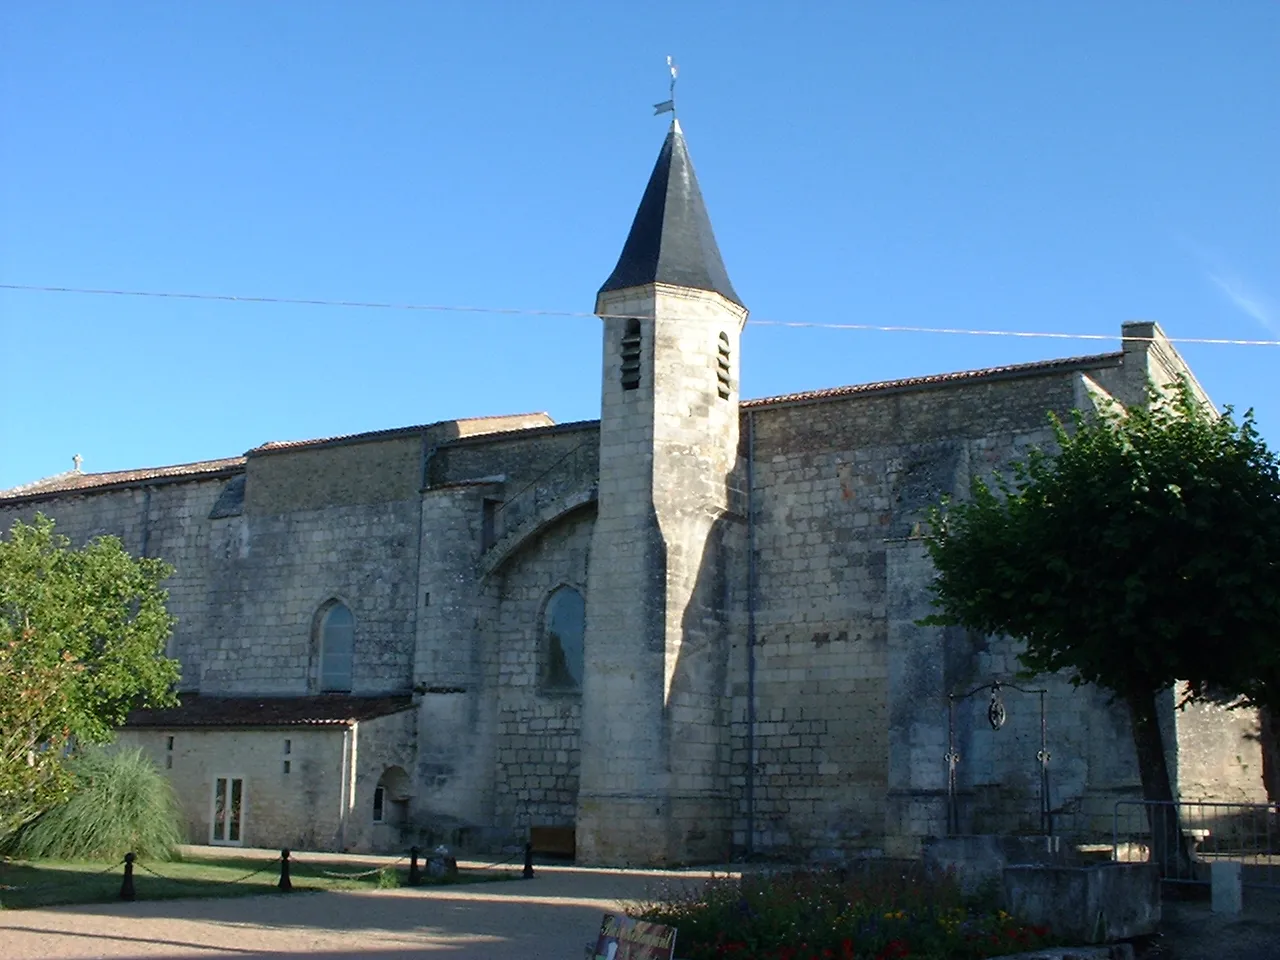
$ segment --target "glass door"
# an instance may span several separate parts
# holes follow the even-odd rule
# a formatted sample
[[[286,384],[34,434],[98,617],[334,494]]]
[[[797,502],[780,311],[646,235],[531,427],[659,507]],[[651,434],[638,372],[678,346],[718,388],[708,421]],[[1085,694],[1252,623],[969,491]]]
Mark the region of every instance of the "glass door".
[[[211,833],[211,843],[216,844],[238,845],[242,844],[244,800],[244,778],[219,777],[214,779]]]

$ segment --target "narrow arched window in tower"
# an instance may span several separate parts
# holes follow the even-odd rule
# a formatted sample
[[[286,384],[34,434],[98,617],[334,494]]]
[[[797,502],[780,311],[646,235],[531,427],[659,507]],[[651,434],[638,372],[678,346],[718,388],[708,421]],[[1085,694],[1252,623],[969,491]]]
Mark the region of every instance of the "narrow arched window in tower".
[[[583,677],[585,620],[585,602],[582,594],[570,586],[560,586],[550,595],[544,609],[542,635],[541,677],[543,690],[554,693],[571,693],[580,691]]]
[[[719,335],[717,362],[718,391],[720,398],[728,400],[731,395],[731,370],[729,337],[722,331]]]
[[[621,341],[621,384],[624,390],[638,389],[640,383],[641,357],[641,327],[639,319],[628,319]]]
[[[321,618],[319,631],[320,659],[320,692],[351,692],[352,686],[354,636],[354,618],[347,605],[335,600],[324,611]]]

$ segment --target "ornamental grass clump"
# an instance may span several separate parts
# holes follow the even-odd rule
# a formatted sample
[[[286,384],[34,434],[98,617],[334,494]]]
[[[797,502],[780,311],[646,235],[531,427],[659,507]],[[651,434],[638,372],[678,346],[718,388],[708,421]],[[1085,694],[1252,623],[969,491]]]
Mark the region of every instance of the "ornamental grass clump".
[[[181,813],[170,783],[142,749],[93,749],[67,764],[74,780],[67,800],[46,812],[18,833],[10,845],[11,854],[22,859],[98,860],[106,862],[123,859],[125,852],[135,852],[141,859],[174,859],[176,846],[183,841]]]
[[[976,960],[1036,949],[1051,942],[1048,929],[1021,923],[1008,914],[964,898],[951,877],[929,877],[918,865],[881,863],[849,871],[795,871],[755,874],[738,879],[717,877],[703,887],[664,892],[652,901],[634,905],[630,913],[634,917],[677,927],[680,956],[693,960],[914,960]]]

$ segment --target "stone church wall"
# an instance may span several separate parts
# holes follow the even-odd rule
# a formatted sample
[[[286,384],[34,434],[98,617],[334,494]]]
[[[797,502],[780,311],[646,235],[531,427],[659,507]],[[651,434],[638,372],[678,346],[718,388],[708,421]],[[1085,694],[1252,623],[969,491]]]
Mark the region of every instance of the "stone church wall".
[[[522,675],[523,666],[502,658],[533,648],[537,617],[553,584],[532,588],[524,582],[539,575],[543,555],[559,582],[583,583],[571,573],[583,558],[563,560],[558,543],[561,534],[573,538],[583,515],[575,511],[559,520],[547,516],[571,500],[586,512],[595,481],[599,450],[595,424],[569,424],[465,439],[437,447],[427,458],[428,489],[421,495],[422,552],[417,575],[418,618],[414,683],[422,693],[414,813],[427,830],[456,843],[459,829],[483,843],[509,840],[518,804],[541,803],[539,816],[560,820],[565,790],[576,793],[576,773],[566,772],[561,754],[576,752],[577,711],[563,703],[551,708],[533,696],[527,684],[514,689],[508,702],[498,684]],[[538,724],[529,743],[519,741],[522,721]],[[554,765],[558,784],[543,786],[547,763]],[[517,785],[498,794],[498,779],[513,776]],[[499,755],[523,757],[514,767],[500,766]],[[518,596],[504,607],[508,578]]]
[[[168,652],[182,662],[182,689],[197,689],[201,670],[203,646],[209,634],[211,610],[209,584],[219,563],[213,540],[213,525],[209,516],[227,480],[173,482],[0,506],[0,529],[6,532],[15,520],[32,521],[38,512],[54,519],[57,533],[67,536],[77,547],[100,534],[117,536],[131,554],[164,558],[176,571],[164,584],[169,593],[168,610],[178,619]]]
[[[355,649],[352,693],[363,694],[404,691],[410,688],[415,631],[415,586],[418,557],[418,504],[416,499],[398,502],[331,506],[272,515],[247,514],[221,522],[220,558],[206,581],[210,611],[200,688],[203,693],[227,695],[253,693],[294,695],[318,692],[317,615],[326,602],[335,598],[349,606],[355,618]]]
[[[914,626],[929,611],[927,558],[921,550],[915,564],[889,563],[888,546],[917,536],[928,508],[944,494],[966,495],[970,475],[988,475],[1050,439],[1046,411],[1066,412],[1077,404],[1078,373],[1067,373],[856,396],[839,401],[744,410],[753,434],[758,564],[754,813],[754,849],[779,854],[880,846],[886,832],[930,833],[945,827],[946,692],[1015,677],[1014,651],[1006,642],[973,640],[960,632]],[[965,811],[974,828],[1022,829],[1037,814],[1039,713],[1038,698],[1006,693],[1011,721],[997,734],[985,726],[986,698],[957,710]],[[1132,761],[1114,748],[1115,722],[1092,694],[1050,679],[1048,701],[1054,781],[1060,791],[1081,794],[1095,781],[1132,780]],[[732,655],[734,773],[746,769],[746,648],[736,643]],[[734,776],[735,848],[746,843],[746,776]]]
[[[485,665],[487,685],[496,703],[497,719],[495,798],[495,824],[501,828],[513,828],[520,836],[528,826],[571,827],[575,822],[580,758],[581,694],[545,692],[541,685],[544,607],[551,592],[564,584],[586,593],[588,555],[595,512],[584,510],[553,528],[533,546],[516,557],[502,570],[500,582],[493,588],[500,599],[493,628],[487,639]]]
[[[337,442],[323,446],[279,449],[266,453],[249,454],[248,481],[245,493],[245,514],[267,516],[343,506],[404,501],[415,497],[421,486],[423,439],[420,435],[411,435],[361,442]]]

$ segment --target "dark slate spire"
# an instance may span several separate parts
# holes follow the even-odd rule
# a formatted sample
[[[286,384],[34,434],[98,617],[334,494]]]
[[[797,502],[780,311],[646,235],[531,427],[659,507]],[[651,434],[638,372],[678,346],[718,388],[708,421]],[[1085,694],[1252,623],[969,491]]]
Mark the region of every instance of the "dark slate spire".
[[[646,188],[618,263],[599,293],[603,293],[653,283],[659,283],[717,292],[734,303],[744,307],[729,279],[721,258],[680,126],[674,119]]]

